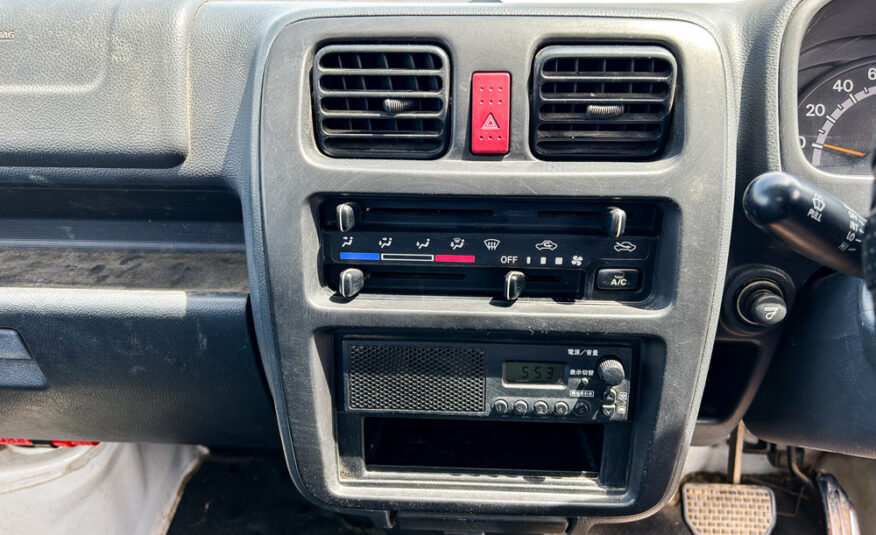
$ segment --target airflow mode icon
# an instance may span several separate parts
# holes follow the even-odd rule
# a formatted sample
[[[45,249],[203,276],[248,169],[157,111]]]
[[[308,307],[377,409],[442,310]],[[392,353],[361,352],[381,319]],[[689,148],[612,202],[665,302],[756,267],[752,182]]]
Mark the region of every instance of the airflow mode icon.
[[[501,242],[497,239],[488,239],[483,241],[487,249],[491,251],[495,251],[498,247]]]

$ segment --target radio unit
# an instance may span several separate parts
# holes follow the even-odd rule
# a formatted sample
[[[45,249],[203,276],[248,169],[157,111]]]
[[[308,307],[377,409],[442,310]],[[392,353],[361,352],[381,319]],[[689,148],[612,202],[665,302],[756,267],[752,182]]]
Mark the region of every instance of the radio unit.
[[[420,342],[344,339],[341,344],[341,410],[348,413],[464,417],[519,420],[545,420],[579,422],[626,421],[630,416],[633,368],[633,348],[627,345],[575,344],[549,344]]]
[[[550,199],[516,199],[369,197],[355,198],[328,198],[321,203],[319,216],[324,274],[327,285],[346,298],[361,292],[431,294],[485,295],[512,300],[523,297],[641,301],[650,296],[662,221],[662,208],[657,202]]]

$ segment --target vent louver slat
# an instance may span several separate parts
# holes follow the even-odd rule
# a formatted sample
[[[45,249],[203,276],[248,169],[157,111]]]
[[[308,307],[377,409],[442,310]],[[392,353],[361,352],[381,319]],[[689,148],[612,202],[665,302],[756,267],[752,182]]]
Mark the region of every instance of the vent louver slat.
[[[436,158],[442,155],[448,144],[449,58],[440,47],[429,45],[370,45],[341,44],[325,46],[314,57],[313,78],[313,104],[316,137],[321,150],[329,156],[345,158],[392,158],[425,159]]]
[[[550,160],[638,160],[654,158],[662,152],[666,140],[675,92],[676,62],[670,51],[658,46],[595,46],[551,46],[543,49],[536,55],[532,94],[532,149],[536,156]]]

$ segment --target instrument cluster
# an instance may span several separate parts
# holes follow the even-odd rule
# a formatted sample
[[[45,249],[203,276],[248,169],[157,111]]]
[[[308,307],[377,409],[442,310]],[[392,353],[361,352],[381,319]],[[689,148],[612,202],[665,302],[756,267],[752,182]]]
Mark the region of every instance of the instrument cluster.
[[[798,142],[806,158],[813,166],[826,172],[847,175],[869,175],[876,145],[876,3],[869,0],[835,0],[829,4],[813,19],[801,46],[798,79]]]

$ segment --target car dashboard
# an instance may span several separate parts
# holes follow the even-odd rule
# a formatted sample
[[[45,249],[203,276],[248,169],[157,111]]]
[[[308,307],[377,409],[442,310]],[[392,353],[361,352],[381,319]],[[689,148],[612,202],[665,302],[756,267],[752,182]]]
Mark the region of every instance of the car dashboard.
[[[44,11],[31,2],[13,1],[0,9],[0,260],[0,436],[70,440],[191,443],[218,446],[281,446],[292,481],[309,500],[334,510],[366,515],[379,525],[422,530],[454,515],[523,522],[533,533],[562,532],[575,525],[641,518],[664,506],[678,485],[689,446],[721,443],[743,418],[756,437],[772,442],[873,457],[876,419],[860,416],[872,399],[841,383],[825,389],[829,373],[788,348],[788,333],[822,332],[826,319],[807,324],[755,307],[758,299],[820,317],[809,293],[824,269],[754,227],[743,212],[742,195],[751,180],[765,172],[789,172],[834,194],[862,214],[870,211],[876,97],[876,7],[866,0],[542,3],[137,1],[75,2]],[[859,381],[869,378],[868,357],[858,355]],[[847,282],[849,295],[860,295],[863,283]]]

